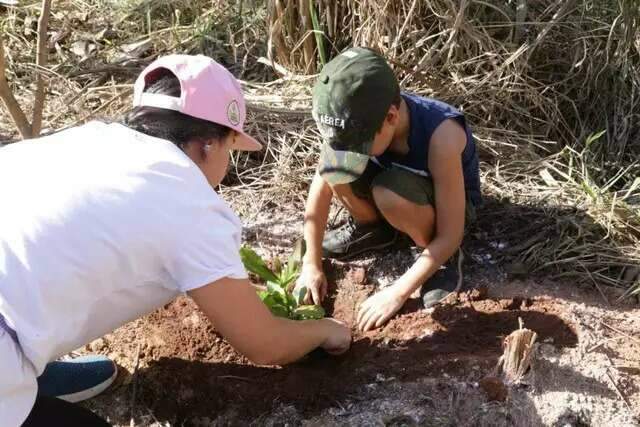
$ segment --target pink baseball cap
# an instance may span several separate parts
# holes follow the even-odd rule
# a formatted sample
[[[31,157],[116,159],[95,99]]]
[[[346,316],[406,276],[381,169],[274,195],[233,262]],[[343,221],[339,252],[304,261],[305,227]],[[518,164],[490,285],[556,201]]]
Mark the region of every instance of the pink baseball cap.
[[[227,69],[212,59],[203,55],[182,55],[177,54],[161,57],[146,67],[135,81],[133,103],[134,107],[144,106],[168,109],[194,117],[226,126],[238,132],[240,136],[232,148],[237,150],[248,151],[256,151],[261,149],[262,145],[244,132],[243,127],[246,117],[246,109],[243,93],[239,83]],[[159,69],[166,69],[172,72],[180,82],[181,90],[181,97],[144,92],[145,87],[152,81],[153,72]]]

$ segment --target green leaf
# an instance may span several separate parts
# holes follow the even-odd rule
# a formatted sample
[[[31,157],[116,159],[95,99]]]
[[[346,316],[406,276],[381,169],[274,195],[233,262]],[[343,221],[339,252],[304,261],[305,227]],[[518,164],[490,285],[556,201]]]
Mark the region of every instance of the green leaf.
[[[265,281],[279,282],[279,278],[270,270],[262,258],[253,250],[247,246],[242,246],[240,250],[240,257],[246,269],[255,274]]]
[[[296,280],[300,273],[303,258],[305,251],[305,243],[303,239],[298,239],[295,244],[293,252],[290,255],[285,268],[283,270],[280,276],[280,283],[285,287],[289,286],[292,282]]]
[[[282,300],[282,301],[286,301],[286,298],[287,294],[284,288],[279,284],[275,282],[267,282],[267,289],[269,293],[275,295],[279,296]]]
[[[294,319],[299,320],[315,320],[323,318],[325,315],[325,310],[321,306],[313,305],[302,305],[295,309],[292,314]]]
[[[290,256],[288,260],[288,265],[290,264],[295,265],[299,267],[302,263],[304,255],[306,251],[306,245],[304,239],[300,238],[295,242],[293,251]]]
[[[281,274],[283,265],[281,260],[277,255],[273,260],[273,271],[276,275],[280,275]]]
[[[292,293],[292,294],[296,301],[298,305],[302,305],[307,294],[308,290],[306,286],[300,286],[295,288],[294,289]]]
[[[298,304],[296,300],[292,294],[291,293],[287,293],[286,296],[287,301],[287,305],[292,311],[296,309],[298,306]]]
[[[290,313],[288,309],[284,306],[279,304],[274,304],[276,305],[269,306],[270,311],[276,316],[286,318],[290,318]]]
[[[581,184],[582,184],[583,190],[590,196],[593,201],[596,201],[598,196],[593,187],[589,185],[589,183],[585,180],[583,180]]]
[[[314,2],[313,0],[309,0],[309,5],[310,13],[312,21],[313,31],[315,35],[319,56],[320,62],[323,67],[327,62],[325,51],[324,37],[324,33],[321,29]]]
[[[606,132],[606,130],[602,130],[602,131],[589,135],[586,140],[585,144],[585,148],[588,149],[591,145],[602,137]]]
[[[290,318],[291,309],[287,306],[286,302],[286,298],[281,295],[277,293],[272,293],[265,291],[261,291],[259,295],[264,303],[274,315],[282,317]]]

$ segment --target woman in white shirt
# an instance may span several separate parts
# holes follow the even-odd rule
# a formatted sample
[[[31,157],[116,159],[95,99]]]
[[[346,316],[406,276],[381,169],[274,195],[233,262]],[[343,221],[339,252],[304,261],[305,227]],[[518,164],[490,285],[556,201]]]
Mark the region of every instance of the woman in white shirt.
[[[230,150],[258,150],[262,146],[243,132],[246,109],[239,84],[225,68],[205,56],[172,55],[159,59],[145,69],[134,85],[134,107],[121,124],[94,122],[34,140],[14,144],[0,150],[0,197],[3,204],[0,225],[0,426],[79,425],[110,425],[104,420],[79,406],[38,393],[37,379],[48,363],[106,333],[172,300],[182,292],[187,292],[233,346],[257,364],[275,365],[293,362],[318,346],[336,355],[349,349],[351,340],[350,329],[334,319],[296,322],[273,316],[256,295],[239,258],[241,222],[213,189],[224,177],[228,167]]]

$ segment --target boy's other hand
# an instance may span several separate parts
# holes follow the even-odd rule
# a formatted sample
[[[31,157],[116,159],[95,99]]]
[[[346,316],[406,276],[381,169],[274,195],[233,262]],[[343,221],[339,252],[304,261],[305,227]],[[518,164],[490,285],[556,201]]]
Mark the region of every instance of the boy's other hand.
[[[357,324],[359,329],[364,332],[382,326],[402,307],[406,300],[394,285],[383,289],[367,299],[361,305],[357,315]]]
[[[352,339],[351,331],[349,327],[341,321],[331,318],[326,318],[321,320],[326,326],[328,330],[328,335],[321,347],[328,353],[332,355],[338,355],[347,351],[350,347]]]
[[[305,304],[313,304],[320,305],[327,293],[327,280],[321,268],[313,264],[307,263],[303,263],[302,270],[300,276],[296,283],[296,288],[304,286],[308,289],[307,290],[304,300]]]

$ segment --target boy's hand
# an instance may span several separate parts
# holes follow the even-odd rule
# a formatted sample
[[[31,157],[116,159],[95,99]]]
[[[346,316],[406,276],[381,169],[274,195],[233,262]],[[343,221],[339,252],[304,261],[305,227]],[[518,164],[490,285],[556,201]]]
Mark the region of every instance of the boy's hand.
[[[304,301],[307,304],[312,304],[320,305],[327,293],[327,280],[321,268],[311,263],[304,263],[302,267],[301,273],[296,283],[296,288],[303,286],[307,287],[307,292]]]
[[[382,290],[365,300],[360,307],[357,316],[357,324],[359,329],[364,332],[381,326],[385,323],[402,307],[406,300],[399,291],[396,286],[390,286]]]

